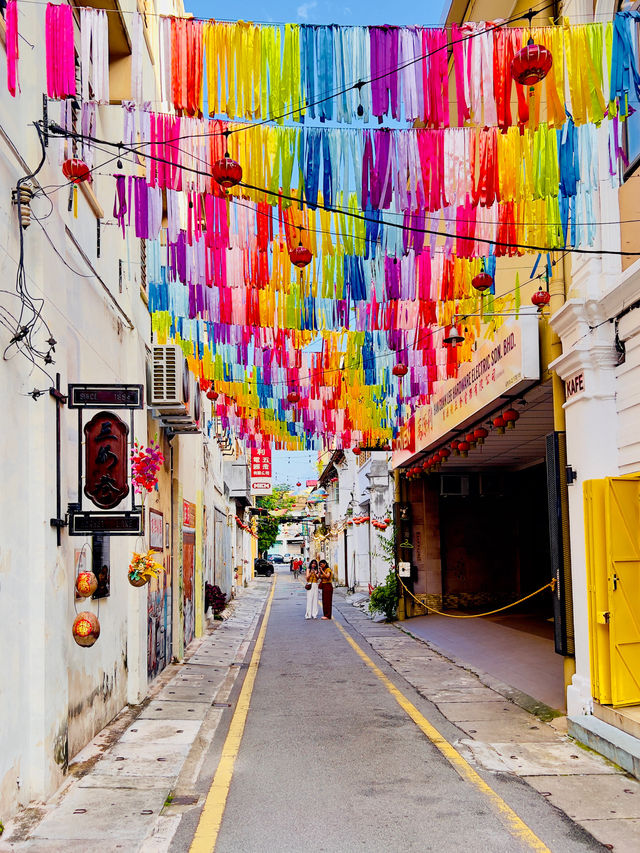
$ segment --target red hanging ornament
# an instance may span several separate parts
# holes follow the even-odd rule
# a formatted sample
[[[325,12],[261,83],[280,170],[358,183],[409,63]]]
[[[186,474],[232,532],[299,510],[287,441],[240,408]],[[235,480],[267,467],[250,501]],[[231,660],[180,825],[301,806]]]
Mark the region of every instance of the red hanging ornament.
[[[300,397],[299,393],[295,391],[292,391],[288,393],[287,398],[288,402],[294,404],[299,402],[300,401]]]
[[[480,427],[475,429],[473,434],[476,442],[479,444],[483,444],[489,433],[487,429],[483,427]]]
[[[471,447],[470,443],[466,441],[460,441],[458,444],[458,449],[461,456],[466,457],[468,456],[468,453]]]
[[[298,487],[302,486],[301,485],[301,482],[297,482],[296,485]]]
[[[451,447],[455,456],[457,456],[460,455],[459,447],[460,441],[458,440],[453,440],[451,443]]]
[[[506,423],[506,429],[514,429],[516,421],[519,419],[520,415],[517,410],[510,408],[503,412],[503,417]]]
[[[448,447],[443,447],[438,451],[438,455],[442,461],[446,461],[449,457],[451,455],[451,451]]]
[[[238,162],[229,157],[228,152],[225,152],[225,157],[214,162],[213,167],[213,177],[216,182],[226,190],[240,183],[243,173],[242,168]]]
[[[545,306],[549,304],[551,298],[551,294],[546,290],[543,290],[541,286],[538,291],[533,294],[531,300],[534,305],[540,310]]]
[[[302,269],[308,265],[313,258],[311,251],[300,243],[298,246],[290,250],[289,254],[291,262],[297,267]]]
[[[493,420],[493,426],[497,431],[498,434],[504,434],[506,425],[506,421],[502,415],[497,415]]]
[[[89,611],[84,611],[77,615],[72,627],[72,632],[73,638],[78,645],[85,647],[90,647],[95,643],[100,634],[100,625],[98,619],[95,614]]]
[[[352,452],[355,456],[359,456],[361,453],[362,452],[360,447],[359,446],[355,446],[357,447],[352,448]]]
[[[210,388],[206,393],[207,398],[211,401],[216,401],[219,395],[213,388]]]
[[[473,448],[475,447],[476,443],[475,433],[473,432],[469,432],[471,433],[466,434],[465,439],[466,437],[466,442]]]
[[[511,66],[511,72],[514,79],[519,84],[532,87],[545,78],[552,66],[553,62],[552,55],[548,49],[542,45],[536,45],[531,37],[526,46],[522,47],[514,56]]]
[[[77,575],[75,585],[76,591],[79,596],[83,598],[91,597],[96,590],[98,585],[97,579],[94,573],[90,571],[83,571]]]
[[[402,363],[397,363],[392,369],[392,374],[398,377],[401,377],[407,374],[408,368],[406,364]]]
[[[79,184],[87,181],[91,181],[91,172],[88,166],[83,160],[76,158],[67,159],[63,162],[62,169],[64,176],[71,182],[75,184]]]
[[[483,271],[477,275],[472,279],[472,286],[478,291],[482,293],[492,287],[493,283],[493,277],[487,272]]]

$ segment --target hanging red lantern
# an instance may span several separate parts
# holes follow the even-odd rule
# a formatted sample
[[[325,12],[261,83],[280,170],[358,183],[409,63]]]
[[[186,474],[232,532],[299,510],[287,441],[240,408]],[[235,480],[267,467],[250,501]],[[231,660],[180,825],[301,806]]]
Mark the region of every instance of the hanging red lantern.
[[[446,461],[449,457],[451,454],[451,450],[446,447],[442,447],[438,452],[439,457],[442,461]]]
[[[300,401],[300,397],[299,393],[295,391],[292,391],[288,393],[287,398],[288,402],[294,404],[299,402]]]
[[[298,268],[302,269],[310,263],[313,257],[311,251],[300,243],[298,246],[290,250],[289,254],[291,262]]]
[[[71,158],[64,161],[62,165],[62,170],[65,177],[71,182],[75,184],[79,184],[84,182],[91,181],[91,171],[85,162],[78,158]]]
[[[511,64],[511,72],[514,79],[519,84],[532,87],[545,78],[552,66],[553,62],[552,54],[546,47],[534,43],[531,37],[526,46],[522,47],[515,55]]]
[[[398,377],[402,377],[407,374],[408,368],[406,364],[402,363],[397,363],[392,369],[392,374]]]
[[[474,430],[474,437],[478,444],[483,444],[489,433],[487,429],[483,427],[479,427]]]
[[[89,611],[84,611],[77,615],[72,627],[72,634],[74,639],[77,644],[83,647],[90,647],[95,643],[100,634],[100,625],[98,619],[95,614]]]
[[[467,443],[472,447],[470,448],[474,448],[476,444],[475,433],[473,432],[469,432],[471,433],[466,434],[465,438]]]
[[[453,440],[451,443],[451,447],[455,456],[457,456],[460,455],[459,447],[460,441],[458,440]]]
[[[348,526],[353,526],[353,520],[348,520],[347,523]]]
[[[216,182],[225,189],[228,189],[239,184],[242,179],[243,171],[241,165],[230,157],[227,151],[225,157],[214,162],[213,167],[213,177]]]
[[[98,587],[98,582],[94,573],[90,571],[83,571],[78,574],[76,578],[75,587],[77,594],[82,598],[86,598],[91,597]]]
[[[506,422],[502,415],[497,415],[493,420],[493,426],[496,430],[498,434],[504,434],[506,425]]]
[[[492,287],[494,279],[488,272],[483,271],[474,277],[471,282],[474,289],[482,293]]]
[[[206,393],[207,398],[211,401],[216,401],[219,395],[215,390],[214,390],[212,386]]]
[[[533,294],[531,300],[534,305],[540,310],[545,306],[549,304],[551,298],[551,294],[546,290],[543,290],[541,286],[538,291]]]
[[[503,417],[506,423],[506,429],[514,429],[516,421],[519,419],[520,415],[517,410],[510,408],[503,412]]]
[[[428,472],[430,469],[432,465],[432,461],[429,457],[429,459],[427,459],[423,462],[422,467],[423,471]]]
[[[362,452],[360,447],[358,446],[357,446],[352,449],[352,453],[356,456],[359,456],[361,453]]]
[[[468,456],[468,453],[471,447],[470,443],[466,441],[460,441],[458,444],[458,449],[461,456],[466,457]]]
[[[297,482],[296,485],[298,487],[302,486],[301,485],[301,482]]]

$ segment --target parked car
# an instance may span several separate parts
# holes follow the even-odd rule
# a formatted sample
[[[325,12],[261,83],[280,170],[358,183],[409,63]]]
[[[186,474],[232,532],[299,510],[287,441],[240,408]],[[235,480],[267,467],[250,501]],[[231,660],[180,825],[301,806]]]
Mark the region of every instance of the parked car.
[[[286,553],[283,557],[283,563],[287,564],[292,562],[292,555],[288,553]]]
[[[278,554],[274,554],[276,555],[272,555],[272,561],[274,564],[277,563],[283,563],[283,559],[282,555]]]
[[[274,565],[267,560],[260,558],[256,558],[254,562],[254,575],[263,575],[269,577],[274,574]]]

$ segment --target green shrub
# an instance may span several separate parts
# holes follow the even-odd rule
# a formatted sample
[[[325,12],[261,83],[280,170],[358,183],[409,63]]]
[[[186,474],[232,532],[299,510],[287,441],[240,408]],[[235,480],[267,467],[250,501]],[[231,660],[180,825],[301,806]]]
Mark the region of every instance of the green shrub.
[[[399,599],[399,584],[395,569],[391,568],[385,580],[385,583],[374,588],[371,594],[368,607],[370,612],[381,612],[385,614],[387,621],[393,621],[396,617],[397,608]]]

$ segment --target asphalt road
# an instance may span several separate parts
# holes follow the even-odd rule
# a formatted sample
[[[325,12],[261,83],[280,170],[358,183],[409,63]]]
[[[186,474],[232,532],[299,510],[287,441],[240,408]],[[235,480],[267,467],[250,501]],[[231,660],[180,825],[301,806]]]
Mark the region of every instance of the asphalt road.
[[[303,851],[485,851],[528,851],[535,848],[511,833],[485,793],[463,779],[403,710],[374,672],[363,662],[333,622],[304,619],[305,595],[302,582],[295,582],[288,571],[280,569],[248,717],[215,850],[219,853],[283,853]],[[490,786],[554,853],[605,849],[516,776],[477,771]],[[391,670],[356,633],[354,639],[421,713],[452,743],[465,735],[442,717],[437,710]],[[201,810],[195,810],[185,816],[171,846],[173,851],[188,851]],[[208,790],[216,768],[225,731],[221,732],[207,756],[199,783],[202,792]]]

